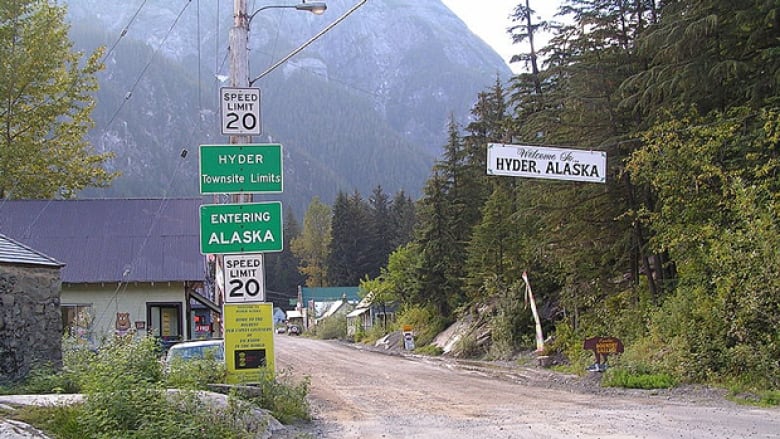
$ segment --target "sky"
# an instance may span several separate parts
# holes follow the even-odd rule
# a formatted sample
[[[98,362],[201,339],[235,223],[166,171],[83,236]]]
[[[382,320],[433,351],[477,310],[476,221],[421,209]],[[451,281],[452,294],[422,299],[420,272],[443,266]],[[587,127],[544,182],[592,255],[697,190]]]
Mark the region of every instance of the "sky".
[[[463,20],[470,29],[503,57],[512,70],[516,73],[523,71],[524,67],[521,63],[509,64],[509,61],[514,54],[521,51],[519,46],[513,47],[510,37],[505,30],[513,24],[508,17],[523,0],[442,0],[444,4]],[[560,3],[560,0],[531,0],[530,5],[543,20],[551,20]]]

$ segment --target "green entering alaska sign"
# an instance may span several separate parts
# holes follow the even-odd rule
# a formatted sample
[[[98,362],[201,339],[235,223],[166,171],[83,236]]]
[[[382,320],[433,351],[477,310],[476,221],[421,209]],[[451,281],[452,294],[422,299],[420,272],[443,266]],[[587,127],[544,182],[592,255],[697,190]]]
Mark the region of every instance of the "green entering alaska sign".
[[[261,203],[219,204],[200,205],[200,229],[201,253],[207,254],[278,252],[283,250],[282,219],[282,211],[281,202],[265,202]]]
[[[283,193],[282,145],[278,144],[231,144],[229,145],[200,145],[200,170],[199,177],[201,194],[226,193]]]

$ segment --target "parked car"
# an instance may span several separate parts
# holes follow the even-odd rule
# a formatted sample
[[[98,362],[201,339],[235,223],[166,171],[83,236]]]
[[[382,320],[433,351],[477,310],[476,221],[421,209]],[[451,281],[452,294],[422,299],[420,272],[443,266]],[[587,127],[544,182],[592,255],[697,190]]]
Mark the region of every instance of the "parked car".
[[[168,351],[164,361],[166,370],[171,364],[178,359],[185,361],[192,360],[201,360],[211,358],[217,361],[223,361],[225,356],[224,351],[224,341],[221,339],[212,339],[208,340],[203,340],[177,343],[171,346]]]
[[[276,328],[276,333],[278,334],[282,334],[286,332],[286,328],[284,326],[280,326]]]
[[[290,335],[300,335],[300,328],[296,325],[291,325],[288,327],[287,334]]]

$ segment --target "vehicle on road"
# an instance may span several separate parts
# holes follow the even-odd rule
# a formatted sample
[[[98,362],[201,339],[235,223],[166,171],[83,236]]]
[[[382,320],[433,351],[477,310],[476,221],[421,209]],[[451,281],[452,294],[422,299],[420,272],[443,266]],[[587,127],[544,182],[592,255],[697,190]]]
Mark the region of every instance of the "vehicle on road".
[[[220,339],[210,339],[208,340],[203,340],[177,343],[170,347],[165,358],[164,362],[166,369],[170,366],[172,362],[181,361],[212,359],[218,361],[223,361],[225,356],[224,351],[224,340]]]
[[[282,334],[286,332],[286,328],[284,326],[280,326],[276,328],[276,333],[278,334]]]
[[[287,334],[290,335],[300,335],[300,328],[296,325],[290,325],[287,330]]]

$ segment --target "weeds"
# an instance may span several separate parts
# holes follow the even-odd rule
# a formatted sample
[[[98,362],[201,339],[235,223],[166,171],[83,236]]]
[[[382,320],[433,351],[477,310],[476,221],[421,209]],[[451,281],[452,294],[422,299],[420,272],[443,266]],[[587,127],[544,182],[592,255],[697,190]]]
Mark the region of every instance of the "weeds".
[[[26,382],[5,388],[6,392],[34,391],[44,393],[72,390],[85,393],[84,403],[67,406],[30,407],[17,412],[13,416],[37,427],[53,437],[65,439],[102,438],[213,438],[242,439],[256,436],[253,428],[265,428],[268,420],[251,411],[259,407],[268,410],[282,422],[310,419],[307,397],[309,386],[308,378],[297,384],[278,379],[270,372],[261,384],[262,397],[239,401],[234,395],[228,396],[227,405],[196,391],[204,388],[211,383],[224,383],[225,377],[224,365],[213,358],[172,364],[168,374],[164,374],[158,358],[159,350],[153,338],[137,339],[128,338],[109,341],[96,352],[84,349],[76,349],[64,356],[64,366],[62,372],[36,371]],[[166,390],[169,386],[184,389],[173,393]]]
[[[664,373],[652,373],[634,372],[623,369],[612,368],[607,370],[602,381],[602,385],[609,387],[619,387],[650,390],[655,389],[666,389],[674,387],[677,383],[671,375]]]

